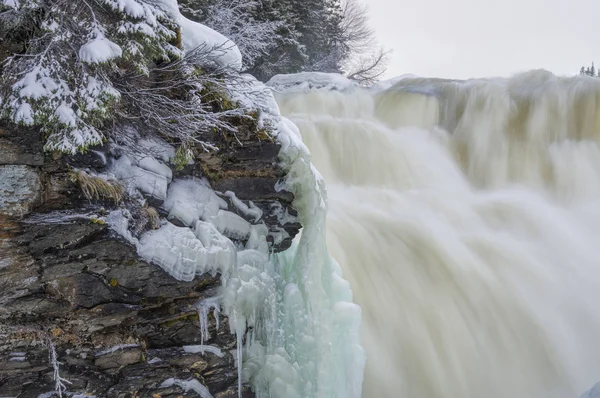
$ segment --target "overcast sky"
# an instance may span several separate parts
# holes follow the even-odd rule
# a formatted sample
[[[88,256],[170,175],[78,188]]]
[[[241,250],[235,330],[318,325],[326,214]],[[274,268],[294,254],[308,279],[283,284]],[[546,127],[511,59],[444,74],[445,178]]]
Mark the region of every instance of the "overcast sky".
[[[428,77],[462,78],[492,76],[507,76],[525,70],[544,68],[562,76],[577,73],[582,64],[600,63],[600,0],[378,0],[360,0],[369,6],[370,21],[381,43],[393,51],[386,78],[407,73]]]

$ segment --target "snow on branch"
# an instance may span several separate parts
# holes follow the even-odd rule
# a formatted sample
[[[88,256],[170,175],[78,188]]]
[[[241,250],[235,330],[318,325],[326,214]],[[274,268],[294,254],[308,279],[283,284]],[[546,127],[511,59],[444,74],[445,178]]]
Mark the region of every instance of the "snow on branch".
[[[177,35],[156,18],[166,18],[166,14],[156,6],[142,7],[144,14],[134,13],[135,17],[128,17],[119,10],[103,7],[101,3],[112,4],[113,0],[84,0],[76,2],[68,0],[32,0],[20,3],[13,2],[12,8],[24,12],[27,7],[40,7],[43,11],[38,33],[27,42],[27,53],[16,54],[5,60],[0,78],[0,116],[19,124],[39,126],[47,138],[45,149],[71,153],[84,150],[103,141],[102,124],[111,117],[121,94],[113,87],[111,79],[119,70],[116,61],[122,58],[139,70],[145,70],[151,61],[145,54],[175,60],[181,53],[167,42]],[[137,24],[146,24],[153,28],[144,36],[132,28]],[[129,0],[129,4],[144,5],[145,1]]]
[[[215,2],[208,10],[205,24],[222,34],[238,45],[242,54],[245,68],[253,66],[259,58],[263,57],[276,46],[277,30],[283,26],[283,21],[258,21],[253,16],[256,10],[260,8],[261,4],[257,1],[231,0],[224,0]]]
[[[228,99],[231,95],[237,65],[241,66],[239,51],[234,43],[203,25],[187,20],[180,15],[175,0],[6,0],[0,0],[12,17],[20,14],[23,18],[13,18],[15,24],[26,24],[26,13],[39,8],[39,20],[35,26],[26,26],[31,37],[26,43],[27,51],[7,58],[0,67],[0,116],[18,124],[39,126],[46,138],[45,150],[74,153],[103,142],[112,131],[110,124],[115,115],[127,119],[136,119],[165,136],[187,144],[194,142],[207,149],[215,148],[201,139],[203,133],[216,130],[235,131],[227,119],[244,115],[244,111]],[[221,106],[215,106],[214,95],[223,99]],[[0,28],[0,40],[9,33]],[[182,41],[181,34],[184,29],[187,36]]]
[[[230,122],[231,118],[246,117],[247,110],[231,100],[244,85],[244,81],[225,68],[199,72],[194,66],[200,57],[204,63],[210,63],[211,57],[219,57],[214,48],[203,45],[180,60],[151,70],[149,75],[126,75],[115,84],[121,95],[127,114],[119,109],[119,116],[129,119],[133,117],[154,129],[162,136],[173,139],[187,146],[191,144],[199,145],[206,150],[217,149],[213,145],[203,140],[203,135],[208,132],[221,131],[235,133],[236,129]],[[158,79],[162,84],[153,84]]]

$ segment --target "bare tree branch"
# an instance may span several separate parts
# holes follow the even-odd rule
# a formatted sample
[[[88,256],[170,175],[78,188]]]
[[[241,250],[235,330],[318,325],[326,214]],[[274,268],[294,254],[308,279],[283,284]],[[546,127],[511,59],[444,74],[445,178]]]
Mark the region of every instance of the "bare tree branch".
[[[377,52],[358,59],[349,71],[347,77],[351,80],[355,81],[364,86],[370,86],[376,83],[386,70],[386,65],[390,52],[381,47]]]

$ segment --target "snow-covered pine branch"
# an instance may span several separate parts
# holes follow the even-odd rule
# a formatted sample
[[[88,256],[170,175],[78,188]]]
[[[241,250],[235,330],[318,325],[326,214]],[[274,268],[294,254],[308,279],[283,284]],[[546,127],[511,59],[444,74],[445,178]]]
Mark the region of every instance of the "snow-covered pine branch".
[[[101,131],[102,124],[111,116],[120,96],[111,84],[111,76],[119,73],[120,68],[132,67],[143,73],[154,59],[176,60],[182,52],[170,43],[176,36],[175,24],[160,7],[141,0],[84,0],[75,2],[68,0],[30,0],[23,2],[12,0],[2,0],[5,6],[20,14],[29,12],[34,8],[40,10],[41,21],[32,38],[26,43],[28,52],[10,57],[5,62],[0,80],[0,110],[3,117],[24,125],[39,125],[47,138],[46,149],[72,153],[85,149],[89,146],[101,143],[104,137]]]
[[[123,76],[115,85],[121,95],[126,113],[119,111],[119,116],[126,118],[135,118],[147,126],[151,126],[164,136],[175,140],[186,146],[196,144],[207,150],[216,149],[213,145],[204,141],[202,137],[206,133],[217,130],[234,133],[237,129],[228,121],[235,117],[244,117],[249,110],[240,106],[229,99],[244,91],[246,83],[236,75],[231,74],[229,69],[223,68],[199,72],[193,66],[200,57],[204,63],[216,64],[210,60],[221,53],[205,45],[191,52],[179,61],[155,68],[148,75],[132,74]],[[160,81],[159,85],[154,83]]]
[[[212,147],[202,141],[201,134],[214,129],[234,130],[225,119],[245,113],[232,103],[225,109],[217,109],[204,98],[207,90],[233,86],[223,82],[229,78],[229,62],[237,70],[240,56],[235,44],[210,29],[181,17],[175,0],[4,0],[0,0],[0,18],[10,18],[15,28],[24,30],[27,37],[22,44],[27,50],[7,58],[1,65],[0,88],[0,117],[19,124],[39,126],[46,138],[45,150],[75,153],[101,143],[110,133],[114,116],[141,121],[149,129],[179,141],[183,144],[198,143],[207,148]],[[0,40],[9,36],[10,31],[0,29]]]

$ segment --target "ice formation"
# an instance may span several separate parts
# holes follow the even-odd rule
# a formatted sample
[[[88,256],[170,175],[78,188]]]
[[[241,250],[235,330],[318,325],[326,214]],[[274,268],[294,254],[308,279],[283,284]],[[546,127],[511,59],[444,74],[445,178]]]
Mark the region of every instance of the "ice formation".
[[[176,385],[182,388],[186,392],[191,390],[197,393],[202,398],[213,398],[213,397],[207,387],[201,384],[198,380],[194,379],[186,380],[188,381],[172,378],[166,380],[161,384],[160,388],[167,388]]]
[[[194,345],[190,346],[184,346],[183,348],[185,353],[200,353],[204,354],[206,352],[210,353],[217,356],[218,357],[223,357],[224,355],[221,350],[220,348],[214,346],[206,345]]]
[[[123,350],[131,348],[135,348],[139,347],[139,344],[119,344],[104,350],[95,353],[95,357],[98,357],[110,354],[120,350]]]
[[[364,355],[359,339],[360,308],[352,303],[352,294],[348,285],[341,277],[339,266],[327,253],[323,235],[326,206],[324,182],[310,162],[310,154],[302,143],[297,128],[289,121],[280,116],[274,98],[260,83],[254,81],[255,87],[266,93],[256,107],[263,110],[262,122],[273,127],[282,148],[280,156],[283,167],[289,170],[288,178],[277,187],[293,192],[303,231],[288,251],[277,255],[271,253],[266,238],[269,231],[261,220],[262,213],[254,204],[241,202],[232,191],[222,194],[233,204],[231,209],[226,201],[212,190],[206,180],[195,178],[173,178],[166,165],[172,152],[167,144],[156,143],[151,154],[144,156],[117,148],[113,151],[118,158],[109,162],[109,171],[125,184],[130,193],[162,201],[162,207],[168,215],[158,230],[149,231],[137,238],[130,233],[128,226],[130,216],[127,211],[117,210],[106,218],[112,228],[134,244],[142,257],[161,267],[173,277],[187,282],[204,273],[221,274],[222,290],[217,297],[199,302],[198,307],[201,330],[201,346],[187,349],[214,351],[203,343],[208,338],[207,315],[212,310],[217,321],[221,312],[228,317],[231,330],[237,337],[237,359],[240,388],[243,381],[249,382],[259,397],[324,397],[351,398],[360,396]],[[279,215],[280,221],[289,221],[292,217],[282,210]]]
[[[217,321],[220,312],[228,317],[231,331],[237,335],[237,360],[240,391],[242,382],[249,382],[258,397],[310,398],[314,397],[351,398],[360,397],[364,356],[359,340],[360,308],[352,303],[352,292],[341,276],[340,267],[327,253],[324,234],[326,203],[324,182],[310,162],[310,155],[293,123],[280,116],[278,106],[270,90],[247,74],[245,79],[259,95],[249,96],[241,92],[233,99],[245,106],[261,110],[261,125],[272,129],[282,147],[280,155],[282,166],[289,171],[288,177],[277,186],[295,194],[294,204],[304,229],[288,251],[276,255],[271,253],[266,238],[269,231],[261,220],[262,213],[252,202],[243,203],[231,191],[223,194],[232,204],[232,208],[210,188],[205,180],[194,178],[174,178],[167,165],[174,153],[173,148],[162,142],[155,143],[151,151],[139,142],[134,152],[115,144],[109,167],[110,174],[123,182],[131,195],[161,203],[168,215],[158,230],[148,231],[136,239],[129,230],[130,214],[124,210],[113,211],[106,219],[112,228],[135,245],[140,255],[180,280],[188,281],[203,273],[221,274],[222,288],[218,297],[199,302],[202,346],[186,349],[215,351],[203,344],[208,333],[207,312],[213,310]],[[203,26],[184,19],[177,9],[175,0],[157,0],[166,12],[181,23],[184,47],[188,51],[199,46],[229,45],[224,37]],[[240,51],[232,44],[220,57],[221,66],[241,68]],[[199,382],[170,379],[164,385],[178,384],[208,397],[210,393]],[[279,217],[286,220],[291,216],[282,211]]]
[[[216,328],[219,329],[219,315],[221,311],[220,304],[223,296],[215,296],[199,301],[196,305],[196,309],[198,313],[199,320],[200,326],[201,342],[201,346],[203,346],[205,340],[209,340],[208,323],[208,315],[211,310],[213,310],[213,315],[216,321]]]

